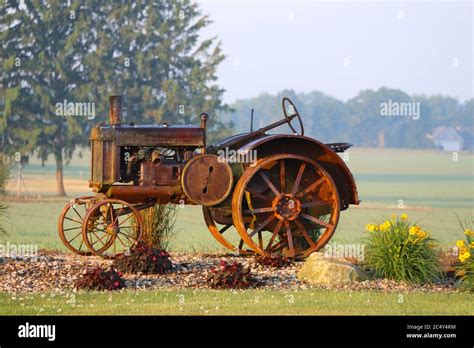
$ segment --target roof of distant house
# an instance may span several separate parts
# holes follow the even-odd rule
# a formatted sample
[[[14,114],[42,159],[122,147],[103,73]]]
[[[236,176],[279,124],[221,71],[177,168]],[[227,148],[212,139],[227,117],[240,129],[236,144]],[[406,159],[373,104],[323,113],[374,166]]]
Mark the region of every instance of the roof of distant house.
[[[428,138],[434,141],[457,141],[462,142],[465,140],[464,139],[455,128],[451,127],[437,127],[432,133],[428,135]]]

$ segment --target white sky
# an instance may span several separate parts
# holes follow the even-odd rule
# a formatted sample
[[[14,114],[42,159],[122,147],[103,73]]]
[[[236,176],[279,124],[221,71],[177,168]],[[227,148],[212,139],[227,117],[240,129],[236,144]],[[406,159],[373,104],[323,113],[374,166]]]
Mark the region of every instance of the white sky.
[[[297,93],[318,90],[343,100],[353,97],[362,89],[376,89],[382,86],[401,89],[411,94],[440,94],[453,96],[463,100],[473,97],[473,1],[428,2],[424,1],[397,2],[375,1],[356,2],[326,1],[220,1],[199,0],[202,10],[214,21],[202,34],[207,37],[218,35],[227,58],[218,69],[219,84],[226,89],[224,98],[227,103],[240,98],[254,97],[262,92],[274,93],[284,89],[294,89]]]

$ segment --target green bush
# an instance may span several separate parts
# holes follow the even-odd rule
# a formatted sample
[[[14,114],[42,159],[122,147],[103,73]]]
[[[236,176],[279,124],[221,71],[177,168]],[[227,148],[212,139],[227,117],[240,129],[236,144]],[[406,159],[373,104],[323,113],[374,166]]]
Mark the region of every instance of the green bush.
[[[456,267],[456,276],[460,282],[460,288],[474,293],[474,256],[473,258],[474,241],[473,220],[468,218],[466,219],[464,223],[458,217],[461,227],[465,235],[465,239],[456,241],[456,248],[458,259],[458,264]]]
[[[162,205],[158,204],[144,210],[140,211],[143,222],[143,233],[142,238],[147,244],[162,250],[168,250],[170,242],[174,234],[174,225],[176,220],[177,212],[175,205],[168,204]]]
[[[408,222],[408,216],[404,214],[399,218],[393,213],[391,219],[385,221],[379,224],[368,224],[367,228],[369,235],[367,242],[364,263],[366,267],[374,271],[375,276],[385,278],[414,283],[430,283],[440,278],[442,275],[441,267],[438,258],[437,242],[425,231],[418,225]]]

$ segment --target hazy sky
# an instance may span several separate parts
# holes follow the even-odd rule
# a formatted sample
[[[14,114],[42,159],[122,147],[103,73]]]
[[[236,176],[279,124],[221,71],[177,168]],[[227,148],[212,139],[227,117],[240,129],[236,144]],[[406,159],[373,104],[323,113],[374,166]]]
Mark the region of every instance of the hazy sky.
[[[218,69],[219,83],[226,89],[225,102],[231,102],[239,98],[253,97],[264,91],[274,93],[284,89],[293,89],[298,92],[318,90],[344,100],[352,97],[362,89],[376,89],[382,86],[401,89],[411,94],[440,94],[453,96],[464,100],[473,96],[473,1],[432,2],[420,1],[403,2],[367,1],[362,2],[318,1],[218,1],[200,0],[201,9],[214,21],[204,32],[205,36],[219,35],[227,58]]]

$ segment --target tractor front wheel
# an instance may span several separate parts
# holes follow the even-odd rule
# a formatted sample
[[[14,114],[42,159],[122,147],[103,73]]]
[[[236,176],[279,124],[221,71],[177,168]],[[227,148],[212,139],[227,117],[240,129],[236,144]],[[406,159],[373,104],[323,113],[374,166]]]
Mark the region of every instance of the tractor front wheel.
[[[136,242],[141,240],[143,224],[141,215],[133,205],[124,201],[115,199],[105,199],[92,206],[88,211],[84,219],[82,226],[82,236],[85,244],[92,253],[103,258],[109,259],[113,259],[122,254],[129,252]]]

